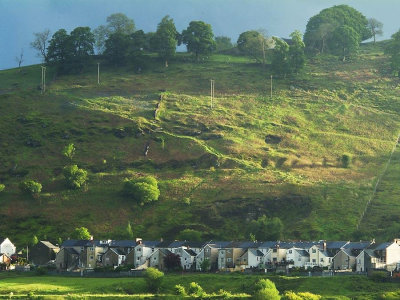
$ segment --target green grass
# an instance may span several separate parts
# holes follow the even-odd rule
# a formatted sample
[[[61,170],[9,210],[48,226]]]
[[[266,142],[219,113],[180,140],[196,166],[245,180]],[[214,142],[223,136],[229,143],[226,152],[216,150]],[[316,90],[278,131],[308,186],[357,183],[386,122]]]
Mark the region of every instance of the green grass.
[[[186,274],[182,275],[166,275],[161,286],[160,295],[163,297],[174,294],[174,286],[179,284],[187,288],[190,282],[197,282],[208,294],[217,293],[221,289],[236,295],[252,295],[255,283],[262,278],[268,278],[274,282],[281,294],[290,290],[296,292],[309,292],[320,295],[325,299],[384,299],[381,295],[397,295],[400,291],[397,283],[378,283],[362,276],[311,277],[291,277],[232,274]],[[121,297],[150,297],[143,278],[90,278],[47,276],[10,276],[2,276],[0,283],[0,297],[6,297],[11,294],[24,296],[31,292],[35,295],[41,295],[46,297],[45,299],[58,296],[73,297],[105,298],[110,299]]]
[[[65,239],[77,226],[87,226],[96,238],[123,238],[126,225],[131,221],[135,235],[150,239],[173,239],[185,228],[201,230],[204,238],[225,239],[246,239],[246,223],[264,214],[281,218],[285,226],[284,239],[349,239],[353,236],[362,213],[371,194],[375,180],[382,172],[400,130],[400,104],[396,78],[392,78],[388,72],[388,62],[379,45],[362,46],[360,58],[344,63],[331,56],[312,59],[303,72],[294,77],[273,79],[273,98],[269,97],[270,71],[244,57],[217,55],[206,61],[195,64],[187,55],[180,54],[166,69],[161,62],[152,56],[144,58],[141,73],[135,72],[137,66],[129,65],[116,69],[102,64],[101,84],[97,85],[97,73],[88,66],[81,74],[55,77],[48,67],[49,85],[45,96],[36,89],[40,66],[0,71],[0,128],[0,182],[7,186],[0,195],[1,217],[0,231],[7,233],[18,246],[24,246],[35,234],[40,239]],[[365,219],[368,236],[379,234],[389,226],[396,230],[397,219],[388,224],[384,217],[395,203],[395,196],[390,192],[397,183],[396,163],[392,165],[382,183],[387,194],[378,194],[373,217]],[[159,179],[161,191],[160,201],[148,206],[140,206],[121,195],[123,178],[151,174]],[[89,170],[89,183],[86,189],[70,191],[65,188],[61,169],[70,162]],[[19,193],[18,182],[29,178],[43,183],[43,193],[37,201]],[[62,148],[73,142],[77,150],[72,162],[62,156]],[[215,79],[215,106],[210,110],[209,81]],[[343,168],[339,157],[347,153],[353,157],[350,168]],[[157,120],[152,115],[161,92],[164,98]],[[143,155],[146,144],[151,146],[148,157]],[[183,201],[190,197],[190,205]]]

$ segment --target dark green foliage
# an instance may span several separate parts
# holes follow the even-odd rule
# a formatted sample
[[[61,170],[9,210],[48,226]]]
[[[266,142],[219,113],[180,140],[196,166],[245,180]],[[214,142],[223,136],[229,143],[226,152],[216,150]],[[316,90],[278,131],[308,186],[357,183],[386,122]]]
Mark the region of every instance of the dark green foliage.
[[[36,182],[33,180],[27,180],[21,183],[20,182],[20,187],[21,191],[28,194],[32,196],[36,196],[39,195],[42,189],[42,185],[38,182]]]
[[[88,176],[87,171],[83,169],[79,169],[77,165],[71,165],[69,166],[64,167],[63,172],[68,187],[75,189],[77,189],[83,186],[87,180]]]
[[[373,36],[368,26],[368,22],[365,16],[355,9],[347,5],[337,5],[323,10],[318,14],[310,18],[307,24],[304,40],[307,48],[313,52],[318,52],[322,53],[326,51],[331,52],[335,47],[337,36],[332,35],[334,31],[341,26],[347,26],[353,29],[357,34],[359,38],[359,41],[363,41]]]
[[[390,64],[393,71],[400,77],[400,30],[393,34],[391,38],[391,39],[385,49],[385,53],[389,55],[390,57]]]
[[[175,56],[176,48],[178,41],[178,33],[175,26],[173,19],[168,16],[165,16],[158,25],[156,33],[153,36],[151,41],[152,49],[158,53],[159,57],[165,61],[165,65],[168,66],[168,60]]]
[[[256,220],[251,221],[248,227],[248,235],[253,234],[257,240],[280,240],[282,237],[283,228],[284,228],[282,221],[278,217],[268,218],[265,214]]]
[[[105,42],[105,47],[104,56],[109,63],[116,65],[122,65],[126,63],[128,59],[129,55],[130,45],[130,39],[128,35],[119,32],[111,34]]]
[[[289,45],[284,41],[278,38],[274,37],[275,45],[275,47],[272,54],[271,62],[271,66],[274,72],[277,74],[285,76],[290,73],[290,69],[289,52]]]
[[[291,73],[296,73],[296,74],[304,67],[305,63],[305,52],[304,54],[305,45],[302,39],[302,34],[298,31],[294,31],[291,35],[292,43],[289,47],[289,62]]]
[[[261,279],[256,283],[255,288],[255,292],[253,298],[253,299],[258,300],[277,300],[281,299],[281,297],[274,283],[268,279]]]
[[[331,45],[333,51],[338,55],[342,57],[342,61],[345,61],[347,57],[356,53],[359,47],[360,41],[360,37],[358,33],[351,27],[346,25],[342,25],[334,30],[332,34],[332,38]]]
[[[242,54],[254,59],[258,61],[257,62],[265,64],[266,62],[266,54],[267,50],[271,48],[274,44],[272,39],[267,38],[265,35],[258,31],[254,30],[252,30],[241,33],[237,41],[237,46],[239,50]]]
[[[164,273],[154,268],[150,267],[145,271],[144,275],[148,291],[151,292],[157,293],[159,290],[161,286],[162,281],[164,276]]]
[[[72,234],[71,233],[71,238],[79,240],[89,240],[91,237],[91,235],[89,231],[86,227],[78,227],[80,228],[75,228]]]
[[[142,177],[134,179],[125,179],[124,184],[123,191],[125,195],[133,199],[142,205],[153,201],[157,201],[160,195],[157,179],[151,176],[146,177]]]
[[[167,270],[172,271],[176,271],[181,269],[181,262],[179,254],[169,253],[164,257],[164,264]]]
[[[210,270],[210,268],[211,264],[209,259],[205,259],[201,262],[200,267],[202,272],[206,272]]]
[[[227,50],[232,49],[234,46],[231,41],[231,38],[224,36],[218,36],[215,38],[216,46],[216,51],[219,52]]]
[[[183,229],[179,234],[177,238],[178,238],[178,240],[197,241],[201,241],[202,239],[202,232],[196,230],[190,229]]]
[[[175,285],[174,290],[176,295],[186,296],[187,295],[184,286],[177,284],[179,285]]]
[[[351,164],[351,161],[352,159],[350,154],[343,154],[341,158],[341,163],[343,168],[349,168]]]
[[[202,21],[192,21],[189,25],[186,30],[183,30],[182,35],[182,42],[186,45],[188,52],[194,53],[197,60],[198,60],[200,56],[205,55],[209,55],[215,50],[215,46],[214,35],[212,31],[211,25],[206,23]]]
[[[47,49],[47,62],[55,63],[61,66],[70,58],[72,52],[72,48],[71,41],[67,32],[65,29],[60,29],[54,33],[50,41],[49,40],[49,45]]]

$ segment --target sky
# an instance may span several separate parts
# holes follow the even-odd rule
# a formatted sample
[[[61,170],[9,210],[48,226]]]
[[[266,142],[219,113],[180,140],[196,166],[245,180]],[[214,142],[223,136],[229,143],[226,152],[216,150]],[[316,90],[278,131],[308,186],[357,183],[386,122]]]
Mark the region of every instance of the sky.
[[[225,35],[231,38],[234,43],[242,32],[255,29],[265,29],[269,35],[287,38],[292,31],[299,30],[304,33],[307,21],[321,10],[325,8],[340,4],[348,4],[363,13],[367,18],[372,17],[384,23],[384,35],[378,39],[387,39],[400,28],[400,0],[287,0],[0,0],[0,69],[5,69],[17,67],[16,57],[23,51],[24,55],[23,66],[40,63],[40,58],[36,56],[35,50],[30,47],[34,32],[40,32],[47,28],[53,33],[61,28],[70,31],[79,26],[88,26],[93,29],[100,25],[105,24],[107,16],[119,12],[124,13],[135,22],[136,28],[148,32],[156,30],[157,25],[164,16],[168,15],[174,19],[177,30],[181,31],[187,27],[190,21],[201,20],[212,25],[213,31],[215,36]]]

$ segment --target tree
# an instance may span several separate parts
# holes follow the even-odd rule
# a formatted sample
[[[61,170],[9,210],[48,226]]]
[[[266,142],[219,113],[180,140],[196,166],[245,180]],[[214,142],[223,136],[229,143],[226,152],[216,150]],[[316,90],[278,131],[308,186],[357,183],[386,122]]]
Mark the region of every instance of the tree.
[[[132,35],[135,31],[135,25],[133,20],[128,18],[127,16],[121,13],[116,13],[107,17],[106,22],[107,20],[107,25],[102,25],[98,27],[93,31],[95,39],[95,45],[98,53],[102,54],[105,49],[105,44],[106,40],[110,38],[110,36],[117,33],[127,36]]]
[[[205,259],[201,262],[200,267],[201,271],[204,272],[209,271],[210,269],[211,263],[210,265],[210,261],[209,259]]]
[[[201,55],[207,55],[212,53],[215,49],[215,45],[214,36],[211,25],[206,23],[202,21],[191,21],[188,26],[186,30],[183,30],[182,35],[182,42],[186,45],[188,52],[193,52],[195,55],[197,61]]]
[[[260,279],[256,284],[255,289],[255,293],[253,299],[258,300],[280,300],[281,298],[277,289],[274,283],[268,279]]]
[[[176,271],[181,269],[181,260],[179,255],[171,252],[166,255],[163,260],[164,262],[165,268],[170,271]]]
[[[260,31],[252,30],[241,33],[237,41],[237,47],[241,53],[254,59],[260,63],[265,64],[266,62],[266,53],[268,49],[274,48],[274,44],[275,40],[267,37],[266,34]]]
[[[47,44],[49,40],[50,36],[50,29],[46,29],[42,32],[40,32],[34,33],[34,39],[30,44],[32,48],[38,51],[38,56],[43,58],[43,61],[47,61]]]
[[[302,39],[302,36],[300,32],[296,30],[290,36],[292,40],[292,42],[290,46],[289,47],[289,62],[290,68],[292,73],[297,73],[304,67],[305,63],[305,55],[304,48],[305,50],[305,45]]]
[[[24,60],[23,59],[23,49],[21,49],[20,55],[15,57],[15,59],[18,64],[18,68],[20,69],[21,65]]]
[[[148,267],[144,274],[144,275],[147,287],[149,291],[149,292],[153,292],[158,293],[161,286],[164,275],[164,273],[152,267]]]
[[[126,63],[128,59],[129,55],[130,46],[131,42],[129,36],[121,33],[114,33],[109,36],[105,43],[105,47],[104,56],[109,62],[115,65],[122,65]]]
[[[70,37],[75,57],[82,58],[86,59],[89,56],[94,54],[94,44],[95,42],[94,35],[91,31],[89,27],[77,27],[70,33]]]
[[[234,47],[231,41],[231,38],[224,36],[218,36],[215,38],[216,46],[216,51],[219,52],[226,50],[232,49]]]
[[[157,30],[155,34],[152,39],[152,43],[153,47],[152,47],[165,62],[165,66],[168,67],[168,60],[174,56],[176,51],[176,47],[178,43],[178,33],[175,27],[174,20],[167,15],[161,21],[157,26]]]
[[[47,51],[46,62],[52,64],[56,66],[58,72],[63,73],[68,73],[71,67],[66,64],[72,58],[73,54],[73,48],[70,37],[65,29],[60,29],[53,34],[52,38],[49,42],[49,47],[48,45]]]
[[[32,239],[32,242],[31,243],[33,247],[35,245],[38,244],[39,241],[36,235],[34,235]]]
[[[248,228],[248,234],[252,233],[256,238],[258,240],[280,240],[282,237],[283,228],[284,228],[282,221],[278,217],[268,218],[265,214],[256,220],[251,221]]]
[[[86,227],[78,227],[80,228],[75,228],[71,236],[73,239],[82,240],[89,240],[91,237],[91,235],[89,231]]]
[[[42,185],[40,183],[33,180],[26,180],[20,184],[20,187],[21,191],[32,196],[33,197],[38,197],[42,189]]]
[[[132,240],[134,235],[133,232],[132,227],[130,222],[128,222],[126,229],[127,238]]]
[[[368,27],[370,30],[372,34],[374,42],[374,45],[376,42],[376,37],[377,35],[381,36],[383,33],[383,23],[373,18],[369,18],[368,21]]]
[[[153,201],[157,201],[159,197],[160,193],[158,186],[157,180],[152,176],[143,177],[134,179],[125,179],[124,184],[123,191],[127,196],[132,198],[142,205]]]
[[[343,25],[337,28],[336,28],[332,35],[332,43],[333,47],[336,51],[342,57],[342,61],[345,61],[347,57],[356,53],[359,47],[360,41],[360,37],[358,33],[351,27],[346,25]]]
[[[284,41],[281,39],[274,37],[275,46],[273,52],[272,51],[271,64],[272,70],[277,74],[285,76],[290,73],[289,49],[289,45]]]
[[[177,238],[180,240],[195,241],[201,241],[202,239],[202,232],[196,230],[190,229],[184,229],[179,233]]]
[[[64,148],[62,152],[63,155],[69,159],[72,160],[73,157],[75,153],[75,147],[73,143],[71,143],[64,147]]]
[[[396,73],[399,78],[400,78],[400,30],[393,35],[392,34],[391,39],[385,49],[385,53],[389,55],[390,57],[390,61],[392,70]]]
[[[355,9],[347,5],[338,5],[323,10],[315,16],[311,17],[307,24],[304,39],[305,44],[310,51],[324,52],[326,50],[329,52],[333,51],[330,46],[335,43],[335,36],[333,36],[333,32],[339,27],[344,25],[352,28],[358,35],[361,42],[372,37],[372,33],[368,27],[368,22],[365,16]]]
[[[83,169],[79,169],[77,165],[71,165],[69,166],[64,167],[63,173],[67,184],[70,188],[77,189],[83,186],[83,185],[87,180],[87,171]]]

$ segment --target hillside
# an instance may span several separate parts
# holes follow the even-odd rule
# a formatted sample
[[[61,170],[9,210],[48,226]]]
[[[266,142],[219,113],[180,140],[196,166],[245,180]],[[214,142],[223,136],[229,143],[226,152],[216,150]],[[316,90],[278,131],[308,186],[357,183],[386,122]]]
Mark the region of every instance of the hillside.
[[[311,60],[303,73],[293,78],[273,79],[273,97],[270,98],[270,72],[244,57],[214,55],[209,61],[194,63],[181,53],[166,69],[155,57],[147,56],[138,73],[135,65],[117,69],[101,65],[101,84],[97,85],[97,64],[81,74],[56,77],[48,69],[48,90],[43,96],[37,88],[40,81],[40,65],[0,72],[0,182],[7,186],[0,196],[0,230],[22,246],[36,234],[40,239],[66,239],[75,227],[85,226],[98,238],[123,238],[126,225],[131,221],[135,237],[174,239],[181,230],[188,228],[203,232],[203,238],[226,239],[248,239],[246,228],[250,221],[264,215],[280,218],[284,224],[284,239],[344,239],[373,236],[382,233],[382,228],[395,228],[400,207],[378,203],[396,200],[389,191],[398,183],[398,175],[383,176],[384,197],[380,188],[357,232],[357,224],[372,194],[375,182],[384,169],[399,135],[400,94],[397,79],[391,76],[386,58],[380,46],[363,45],[359,59],[343,63],[333,56]],[[161,192],[160,201],[151,205],[139,206],[121,194],[123,178],[151,174],[158,178]],[[62,168],[71,162],[61,154],[62,148],[73,142],[77,150],[72,162],[89,171],[90,183],[83,190],[68,190],[63,183]],[[40,199],[33,199],[19,192],[18,183],[27,178],[40,181],[44,186]],[[209,79],[215,79],[215,95],[214,108],[210,110]],[[349,168],[344,168],[340,160],[344,154],[353,158]],[[154,120],[154,110],[162,94],[159,116]],[[150,145],[148,155],[144,156],[145,145]]]

